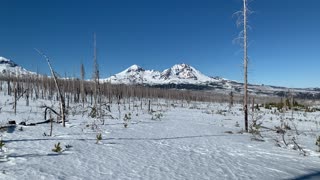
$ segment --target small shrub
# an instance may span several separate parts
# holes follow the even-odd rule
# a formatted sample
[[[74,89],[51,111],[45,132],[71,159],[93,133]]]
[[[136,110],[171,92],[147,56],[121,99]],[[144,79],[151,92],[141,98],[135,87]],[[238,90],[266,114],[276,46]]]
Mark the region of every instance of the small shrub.
[[[319,135],[316,141],[316,145],[317,145],[319,149],[318,148],[318,152],[320,152],[320,137]]]
[[[163,116],[164,115],[160,112],[156,113],[153,114],[151,119],[154,120],[158,120],[156,119],[160,120],[161,120],[161,119]]]
[[[55,144],[53,149],[52,150],[53,152],[60,153],[62,152],[62,149],[60,145],[60,142],[56,143],[58,144]]]
[[[128,113],[127,115],[126,113],[123,119],[125,121],[129,121],[131,118],[131,113]]]
[[[1,139],[0,142],[0,151],[4,150],[2,149],[5,145],[5,144]]]
[[[259,116],[255,116],[253,113],[251,117],[252,118],[252,122],[249,126],[249,133],[251,133],[253,137],[252,136],[252,140],[263,141],[264,141],[260,131],[262,124],[262,122],[258,120],[262,119],[262,116],[258,115]]]
[[[89,117],[94,118],[96,118],[98,114],[98,112],[96,108],[97,107],[92,107],[90,113],[89,112]]]
[[[124,128],[127,128],[128,127],[128,123],[125,122],[124,124]]]
[[[98,144],[102,139],[102,134],[100,133],[96,135],[96,144]]]
[[[124,119],[123,117],[124,123],[124,127],[127,128],[128,127],[128,123],[130,119],[131,121],[131,113],[127,113],[129,114],[125,114]]]
[[[240,123],[239,125],[238,120],[235,125],[235,127],[240,127]]]

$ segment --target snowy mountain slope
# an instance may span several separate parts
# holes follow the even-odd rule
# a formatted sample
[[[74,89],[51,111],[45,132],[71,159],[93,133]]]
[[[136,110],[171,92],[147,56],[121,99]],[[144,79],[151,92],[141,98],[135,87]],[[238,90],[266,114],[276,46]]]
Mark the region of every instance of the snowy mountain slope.
[[[14,75],[12,76],[19,75],[27,75],[36,74],[36,73],[29,71],[20,66],[11,60],[3,57],[0,57],[0,75]]]
[[[105,79],[100,80],[104,82],[110,82],[113,84],[140,84],[162,88],[175,88],[180,89],[203,90],[213,90],[222,93],[229,93],[232,91],[236,93],[243,93],[243,83],[218,77],[209,77],[203,74],[198,70],[191,66],[186,64],[177,64],[161,72],[154,70],[146,70],[137,65],[133,65],[121,72]],[[270,96],[268,95],[283,96],[289,92],[299,98],[318,99],[320,98],[320,88],[290,88],[274,86],[249,84],[248,86],[250,94],[255,95]],[[13,61],[3,57],[0,57],[0,76],[4,76],[8,75],[12,76],[21,75],[35,75],[36,73],[27,70],[17,64]]]
[[[160,77],[161,73],[157,71],[151,70],[146,70],[137,65],[133,65],[131,66],[125,70],[106,79],[101,80],[104,81],[108,81],[114,84],[136,84],[151,83],[156,83],[157,81]]]
[[[152,85],[157,84],[202,84],[212,82],[217,82],[217,80],[213,78],[207,76],[202,73],[191,66],[186,64],[177,64],[170,68],[166,69],[162,72],[153,70],[146,70],[137,65],[133,65],[121,72],[103,80],[104,81],[109,81],[115,84],[148,84]]]
[[[161,88],[176,88],[181,89],[204,90],[214,90],[218,92],[225,93],[229,93],[232,91],[236,93],[243,93],[243,83],[222,78],[218,77],[209,77],[203,74],[198,70],[191,66],[186,64],[177,64],[172,67],[164,70],[163,72],[152,70],[146,70],[141,67],[137,65],[133,65],[125,70],[108,78],[101,80],[103,81],[107,81],[113,84],[141,84],[149,86],[153,86]],[[301,98],[320,98],[320,88],[290,88],[275,86],[265,85],[261,85],[249,84],[248,87],[250,94],[260,95],[267,96],[269,95],[282,96],[289,92]]]
[[[170,68],[163,71],[160,78],[162,81],[163,79],[165,83],[172,83],[176,84],[183,83],[189,84],[191,83],[195,84],[208,82],[213,81],[213,78],[211,78],[202,74],[202,73],[191,66],[186,64],[177,64]]]

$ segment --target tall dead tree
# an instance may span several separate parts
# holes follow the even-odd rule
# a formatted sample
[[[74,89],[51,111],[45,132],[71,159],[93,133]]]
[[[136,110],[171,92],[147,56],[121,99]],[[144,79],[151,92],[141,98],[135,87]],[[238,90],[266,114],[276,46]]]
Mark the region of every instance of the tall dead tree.
[[[245,130],[248,131],[248,47],[247,49],[248,43],[248,38],[247,34],[248,26],[248,16],[250,13],[250,11],[248,9],[248,0],[243,0],[243,8],[242,10],[235,13],[238,17],[237,23],[238,27],[241,27],[242,25],[243,30],[240,32],[239,37],[235,40],[240,40],[238,41],[243,48],[243,52],[244,52],[243,56],[244,72],[244,91],[243,104],[244,116],[245,126]]]
[[[248,131],[248,66],[247,68],[248,64],[247,47],[247,9],[247,0],[243,0],[243,39],[244,57],[244,114],[245,126],[245,130]]]
[[[235,39],[240,41],[236,41],[243,47],[243,55],[244,75],[244,88],[243,105],[244,115],[245,129],[248,133],[248,47],[247,49],[248,43],[247,31],[248,29],[248,15],[250,12],[248,9],[248,0],[243,0],[243,8],[242,10],[235,13],[234,15],[238,15],[237,26],[240,27],[242,26],[243,30],[240,33],[238,37],[238,38]]]
[[[65,100],[62,94],[59,86],[58,83],[57,79],[56,74],[55,74],[50,62],[49,58],[44,54],[40,51],[36,49],[35,49],[39,54],[43,56],[46,60],[50,69],[52,76],[54,80],[55,85],[58,92],[60,106],[61,116],[63,127],[65,127],[65,114],[66,116],[65,112],[66,112]]]
[[[81,78],[80,86],[81,86],[80,88],[81,98],[83,106],[84,107],[85,100],[85,96],[84,83],[85,73],[85,69],[83,63],[82,63],[80,68]]]
[[[94,87],[94,107],[97,108],[98,95],[99,91],[99,69],[97,61],[97,57],[96,40],[96,35],[94,32],[94,60],[93,58],[94,62],[93,73],[94,84],[95,82]]]

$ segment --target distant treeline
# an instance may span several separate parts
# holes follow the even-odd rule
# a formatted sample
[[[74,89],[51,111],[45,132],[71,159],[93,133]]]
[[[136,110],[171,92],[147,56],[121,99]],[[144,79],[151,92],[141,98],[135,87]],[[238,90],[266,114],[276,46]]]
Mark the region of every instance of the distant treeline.
[[[158,85],[154,86],[140,85],[111,84],[108,82],[100,82],[98,87],[99,96],[99,100],[108,103],[122,99],[129,98],[169,99],[176,100],[196,101],[215,102],[229,102],[231,90],[222,93],[214,90],[207,90],[204,88],[199,88],[195,85],[176,85],[172,84],[168,85]],[[16,92],[16,96],[35,99],[39,99],[59,100],[53,78],[40,75],[24,75],[22,76],[0,76],[0,91],[8,95],[14,95]],[[67,101],[77,103],[93,103],[95,90],[95,81],[82,80],[78,78],[59,78],[58,83]],[[255,103],[262,103],[274,101],[277,101],[278,97],[276,96],[251,96],[251,98],[255,98]],[[233,99],[234,103],[242,103],[243,99],[242,95],[238,93],[233,93]]]

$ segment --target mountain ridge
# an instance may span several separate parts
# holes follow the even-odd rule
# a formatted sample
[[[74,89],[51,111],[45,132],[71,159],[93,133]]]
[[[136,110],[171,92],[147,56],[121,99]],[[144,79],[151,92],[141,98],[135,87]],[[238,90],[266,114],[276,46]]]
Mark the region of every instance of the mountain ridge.
[[[202,84],[212,82],[216,82],[217,79],[209,77],[203,74],[199,71],[193,67],[184,63],[180,63],[182,64],[177,64],[169,68],[162,71],[152,70],[146,70],[140,66],[135,64],[120,72],[102,80],[110,82],[116,84]]]
[[[122,71],[121,72],[101,80],[113,84],[140,85],[162,88],[189,89],[194,90],[214,90],[223,93],[228,93],[232,92],[239,93],[243,93],[243,83],[219,77],[210,77],[203,74],[200,71],[189,65],[184,63],[176,64],[169,68],[162,71],[152,70],[147,70],[135,64]],[[320,98],[320,88],[290,88],[279,86],[267,85],[263,85],[249,84],[248,89],[251,95],[259,95],[268,96],[266,95],[284,96],[290,92],[291,93],[297,96],[303,97],[307,97],[311,98],[316,96]]]
[[[13,61],[4,57],[1,57],[0,55],[0,74],[3,75],[11,75],[15,76],[24,75],[34,75],[37,73],[30,71],[29,71],[22,67],[17,64]]]
[[[243,83],[218,77],[210,77],[203,74],[198,70],[188,64],[182,63],[173,66],[162,71],[152,70],[147,70],[138,65],[134,64],[121,72],[107,78],[100,78],[101,82],[108,82],[112,84],[140,85],[152,87],[165,88],[178,89],[201,90],[214,91],[226,94],[231,92],[238,93],[243,93]],[[283,96],[287,95],[289,92],[295,96],[303,98],[307,97],[309,99],[316,98],[320,99],[320,88],[290,88],[278,86],[249,84],[248,88],[250,95],[258,95],[269,96],[267,95]],[[13,61],[4,57],[0,57],[0,75],[4,76],[36,75],[36,73],[27,70],[17,64]]]

